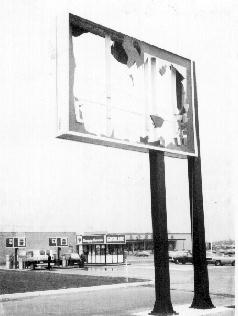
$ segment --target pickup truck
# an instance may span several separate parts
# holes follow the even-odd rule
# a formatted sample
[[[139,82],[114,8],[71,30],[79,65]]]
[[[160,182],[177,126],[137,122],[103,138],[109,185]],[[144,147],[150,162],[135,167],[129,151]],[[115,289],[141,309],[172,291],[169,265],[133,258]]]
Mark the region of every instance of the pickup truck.
[[[26,252],[26,255],[24,260],[25,268],[29,268],[34,269],[37,267],[47,267],[48,265],[48,253],[51,257],[51,261],[50,265],[53,266],[55,265],[55,258],[56,254],[54,251],[50,250],[30,250]]]

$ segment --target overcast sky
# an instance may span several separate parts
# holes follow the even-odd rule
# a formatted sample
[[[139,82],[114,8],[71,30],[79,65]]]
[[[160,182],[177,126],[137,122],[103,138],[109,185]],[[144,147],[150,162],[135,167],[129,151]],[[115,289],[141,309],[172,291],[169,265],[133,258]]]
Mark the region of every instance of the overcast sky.
[[[197,77],[203,181],[204,206],[207,240],[234,238],[235,190],[235,143],[237,110],[235,104],[234,92],[237,70],[237,53],[235,41],[237,37],[237,1],[138,1],[130,0],[77,1],[48,2],[40,1],[3,1],[4,7],[0,33],[2,40],[1,61],[2,65],[1,86],[5,96],[0,117],[1,138],[1,167],[0,200],[2,212],[1,229],[70,230],[79,232],[101,230],[124,232],[132,231],[139,232],[151,231],[150,208],[149,173],[148,155],[144,154],[54,139],[56,109],[49,108],[50,101],[55,108],[55,97],[45,79],[51,77],[52,87],[55,79],[55,65],[54,30],[49,23],[57,13],[65,9],[84,17],[152,44],[195,60]],[[186,160],[174,160],[166,158],[168,221],[169,232],[190,232],[187,169]],[[40,20],[44,15],[45,23]],[[47,119],[41,120],[47,113]]]

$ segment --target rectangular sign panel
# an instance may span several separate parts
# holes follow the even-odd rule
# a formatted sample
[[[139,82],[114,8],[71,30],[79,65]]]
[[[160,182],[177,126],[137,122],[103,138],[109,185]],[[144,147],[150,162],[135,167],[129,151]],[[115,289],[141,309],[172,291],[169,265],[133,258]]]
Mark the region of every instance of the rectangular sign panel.
[[[57,238],[49,238],[49,246],[57,246]]]
[[[104,244],[104,235],[89,235],[85,236],[82,236],[82,243],[85,244]]]
[[[9,248],[9,247],[14,248],[26,247],[26,238],[24,237],[8,237],[10,238],[6,238],[6,247]]]
[[[6,247],[13,247],[14,239],[15,238],[6,238]]]
[[[177,154],[197,156],[196,134],[194,125],[195,117],[193,98],[192,61],[121,33],[81,18],[75,15],[69,14],[68,24],[63,27],[68,29],[64,36],[59,33],[58,53],[58,102],[59,106],[58,137],[96,144],[146,152],[151,149]]]
[[[111,235],[106,235],[106,243],[109,244],[125,244],[126,242],[125,235],[117,235],[109,234]]]
[[[49,246],[58,246],[56,247],[63,246],[68,246],[68,238],[66,237],[52,237],[50,238],[49,239]]]
[[[78,245],[82,244],[82,235],[77,235],[76,238],[76,244]]]

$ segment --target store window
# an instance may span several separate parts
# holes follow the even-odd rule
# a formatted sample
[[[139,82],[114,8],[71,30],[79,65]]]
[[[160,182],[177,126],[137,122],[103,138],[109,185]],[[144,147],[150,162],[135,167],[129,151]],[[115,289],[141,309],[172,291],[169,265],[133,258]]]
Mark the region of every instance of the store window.
[[[96,245],[95,248],[95,255],[100,255],[100,245]]]
[[[117,251],[118,255],[122,255],[123,253],[123,245],[118,245],[117,247]]]
[[[104,256],[105,255],[105,251],[106,247],[105,245],[101,245],[101,251],[100,252],[101,256]]]
[[[89,246],[87,245],[83,245],[83,253],[86,255],[88,255],[89,251]]]
[[[117,254],[117,250],[116,245],[108,245],[108,254],[112,255],[116,255]]]

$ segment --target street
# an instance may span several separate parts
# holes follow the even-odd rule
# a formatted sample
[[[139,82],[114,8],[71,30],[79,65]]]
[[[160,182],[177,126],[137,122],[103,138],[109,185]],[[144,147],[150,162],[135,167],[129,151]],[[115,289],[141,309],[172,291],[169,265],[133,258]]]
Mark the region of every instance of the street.
[[[152,310],[155,298],[154,289],[154,284],[143,286],[118,288],[110,289],[102,288],[96,291],[89,291],[83,292],[44,296],[7,301],[0,303],[0,311],[1,315],[82,315],[134,315],[145,310]],[[234,280],[235,268],[230,266],[216,267],[212,264],[208,267],[210,283],[210,290],[211,298],[215,306],[229,306],[234,305],[235,297]],[[120,276],[141,278],[147,280],[154,280],[154,276],[153,259],[142,258],[134,259],[129,266],[93,268],[84,271],[79,269],[59,270],[52,272],[62,274],[66,273],[75,274],[109,276]],[[183,265],[176,265],[170,262],[171,298],[174,306],[184,304],[191,304],[193,296],[193,268],[191,264]],[[44,272],[35,272],[38,273],[46,273]]]

